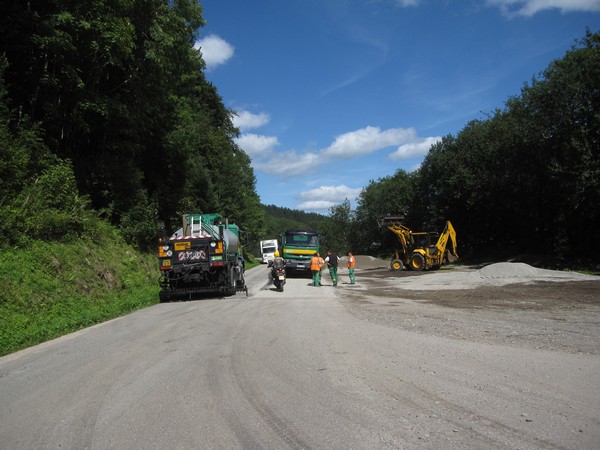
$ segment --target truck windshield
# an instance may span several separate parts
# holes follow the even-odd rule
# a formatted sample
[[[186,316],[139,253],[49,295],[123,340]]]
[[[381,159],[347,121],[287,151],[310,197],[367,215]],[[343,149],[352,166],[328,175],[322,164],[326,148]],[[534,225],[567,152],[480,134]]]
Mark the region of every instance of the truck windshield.
[[[314,235],[298,234],[286,234],[286,243],[291,246],[300,246],[304,247],[305,246],[314,247],[319,245],[318,236]]]
[[[267,247],[263,247],[262,250],[263,253],[274,253],[276,250],[277,249],[273,246],[265,246]]]

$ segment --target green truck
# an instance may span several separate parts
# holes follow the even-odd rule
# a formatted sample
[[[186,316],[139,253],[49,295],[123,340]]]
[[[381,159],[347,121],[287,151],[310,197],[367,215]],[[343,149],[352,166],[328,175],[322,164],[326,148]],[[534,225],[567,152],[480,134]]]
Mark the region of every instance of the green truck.
[[[293,272],[305,272],[310,273],[310,265],[311,259],[315,252],[320,252],[320,239],[317,231],[311,230],[287,230],[280,236],[279,243],[280,254],[284,259],[286,263],[286,270]]]

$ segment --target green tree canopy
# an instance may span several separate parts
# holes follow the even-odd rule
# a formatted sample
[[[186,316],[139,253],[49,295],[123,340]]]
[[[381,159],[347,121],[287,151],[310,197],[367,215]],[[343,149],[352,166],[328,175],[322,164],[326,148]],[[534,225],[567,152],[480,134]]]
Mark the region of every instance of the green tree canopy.
[[[159,220],[171,224],[177,221],[176,215],[186,212],[218,212],[237,221],[243,227],[256,234],[264,225],[260,201],[255,190],[255,177],[248,157],[232,140],[238,133],[231,121],[232,113],[225,107],[216,89],[204,76],[204,61],[194,44],[204,23],[200,4],[195,0],[95,0],[85,1],[34,0],[27,2],[5,2],[0,23],[0,54],[4,54],[8,63],[5,75],[10,121],[15,127],[26,120],[39,125],[40,136],[50,153],[71,161],[80,193],[89,197],[93,207],[102,211],[114,222],[128,229],[125,235],[143,245],[155,240]]]

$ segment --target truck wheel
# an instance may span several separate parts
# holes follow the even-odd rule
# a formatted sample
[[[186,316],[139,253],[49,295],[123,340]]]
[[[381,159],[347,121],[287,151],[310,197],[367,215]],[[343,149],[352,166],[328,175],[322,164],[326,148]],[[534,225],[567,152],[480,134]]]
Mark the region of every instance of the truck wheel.
[[[402,260],[398,259],[395,259],[391,261],[390,266],[390,270],[395,271],[399,271],[403,269],[404,268],[404,264]]]
[[[421,271],[424,269],[425,265],[424,256],[419,253],[414,253],[411,258],[411,268],[416,271]]]

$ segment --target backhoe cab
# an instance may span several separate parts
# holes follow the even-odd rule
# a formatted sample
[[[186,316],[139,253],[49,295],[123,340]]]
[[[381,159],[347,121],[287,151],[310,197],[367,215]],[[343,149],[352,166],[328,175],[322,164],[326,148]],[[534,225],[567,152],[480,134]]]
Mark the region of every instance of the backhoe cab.
[[[443,233],[429,232],[414,232],[403,224],[404,216],[386,216],[380,222],[380,227],[384,230],[388,230],[396,236],[398,242],[393,259],[390,264],[390,270],[401,270],[406,267],[411,270],[419,271],[429,269],[438,269],[442,265],[458,259],[456,233],[450,221],[447,221]],[[450,242],[450,248],[447,247]]]

